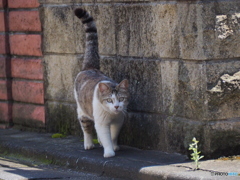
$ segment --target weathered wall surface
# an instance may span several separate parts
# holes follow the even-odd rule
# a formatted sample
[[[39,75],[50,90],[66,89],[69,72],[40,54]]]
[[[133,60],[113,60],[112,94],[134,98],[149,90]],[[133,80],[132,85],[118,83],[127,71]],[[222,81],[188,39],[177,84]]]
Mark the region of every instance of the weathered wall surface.
[[[131,102],[129,106],[129,118],[125,121],[120,140],[122,144],[143,148],[156,149],[165,151],[186,153],[191,139],[195,136],[200,142],[200,148],[206,157],[232,154],[236,153],[240,146],[240,98],[239,94],[240,48],[240,2],[236,0],[224,1],[217,0],[213,1],[184,1],[180,0],[166,1],[119,1],[115,0],[109,1],[101,0],[97,1],[85,0],[40,0],[40,13],[43,32],[43,41],[42,46],[44,58],[45,80],[45,97],[47,128],[50,131],[70,132],[75,135],[81,133],[76,117],[76,108],[73,95],[73,85],[74,79],[81,67],[85,43],[85,36],[81,22],[73,14],[74,9],[81,6],[88,10],[96,20],[99,34],[99,48],[101,56],[101,70],[117,81],[127,78],[130,80]]]

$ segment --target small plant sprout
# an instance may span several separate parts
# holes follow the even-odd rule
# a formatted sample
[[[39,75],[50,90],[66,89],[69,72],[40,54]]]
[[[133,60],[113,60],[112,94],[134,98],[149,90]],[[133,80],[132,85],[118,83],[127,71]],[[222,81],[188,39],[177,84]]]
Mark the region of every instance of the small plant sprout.
[[[203,158],[205,156],[202,156],[198,155],[202,152],[199,151],[198,153],[198,145],[197,145],[199,141],[197,141],[195,137],[192,139],[193,143],[189,144],[189,150],[191,150],[194,152],[191,154],[192,158],[190,159],[194,161],[196,166],[195,170],[198,170],[200,166],[199,164],[199,160]]]

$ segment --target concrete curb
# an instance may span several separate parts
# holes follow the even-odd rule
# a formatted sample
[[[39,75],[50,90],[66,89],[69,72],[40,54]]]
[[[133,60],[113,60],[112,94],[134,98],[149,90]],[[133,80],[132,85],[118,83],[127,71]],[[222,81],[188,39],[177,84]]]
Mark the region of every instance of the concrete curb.
[[[43,133],[21,132],[21,131],[10,129],[12,130],[0,130],[0,152],[7,154],[17,154],[25,157],[29,157],[36,160],[67,167],[77,171],[88,172],[98,174],[99,177],[104,176],[125,179],[171,179],[218,179],[222,177],[212,176],[210,171],[192,171],[186,160],[186,157],[178,154],[171,154],[155,151],[146,151],[128,147],[122,146],[120,151],[116,153],[116,157],[112,158],[103,158],[103,149],[100,147],[96,147],[95,149],[87,151],[83,149],[83,144],[78,137],[71,136],[64,138],[59,138],[55,139],[51,138],[51,134]],[[225,180],[229,178],[234,179],[234,177],[224,177]]]

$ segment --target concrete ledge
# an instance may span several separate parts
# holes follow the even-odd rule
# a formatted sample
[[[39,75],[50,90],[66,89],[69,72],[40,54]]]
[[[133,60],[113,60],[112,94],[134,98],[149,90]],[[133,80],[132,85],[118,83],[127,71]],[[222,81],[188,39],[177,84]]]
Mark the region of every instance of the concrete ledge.
[[[240,160],[228,161],[203,161],[201,164],[204,169],[197,171],[193,171],[192,163],[187,163],[186,157],[178,154],[170,154],[162,152],[141,150],[124,146],[121,146],[121,150],[116,153],[116,157],[107,159],[103,158],[103,152],[102,148],[98,146],[94,149],[89,151],[85,151],[82,143],[79,138],[71,136],[60,139],[55,139],[51,138],[51,134],[24,132],[12,129],[0,130],[0,152],[6,154],[16,154],[37,160],[48,162],[74,169],[75,170],[89,172],[110,177],[126,179],[222,179],[218,176],[213,176],[212,172],[238,172],[237,165]],[[236,179],[233,177],[224,177],[224,179]]]

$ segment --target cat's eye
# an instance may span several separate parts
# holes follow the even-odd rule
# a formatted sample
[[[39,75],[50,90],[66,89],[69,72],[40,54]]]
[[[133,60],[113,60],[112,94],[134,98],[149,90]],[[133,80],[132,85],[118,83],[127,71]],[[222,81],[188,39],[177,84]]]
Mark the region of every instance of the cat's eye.
[[[111,98],[108,98],[107,101],[108,103],[112,103],[113,102]]]
[[[119,99],[119,103],[120,102],[124,101],[124,97],[120,97]]]

